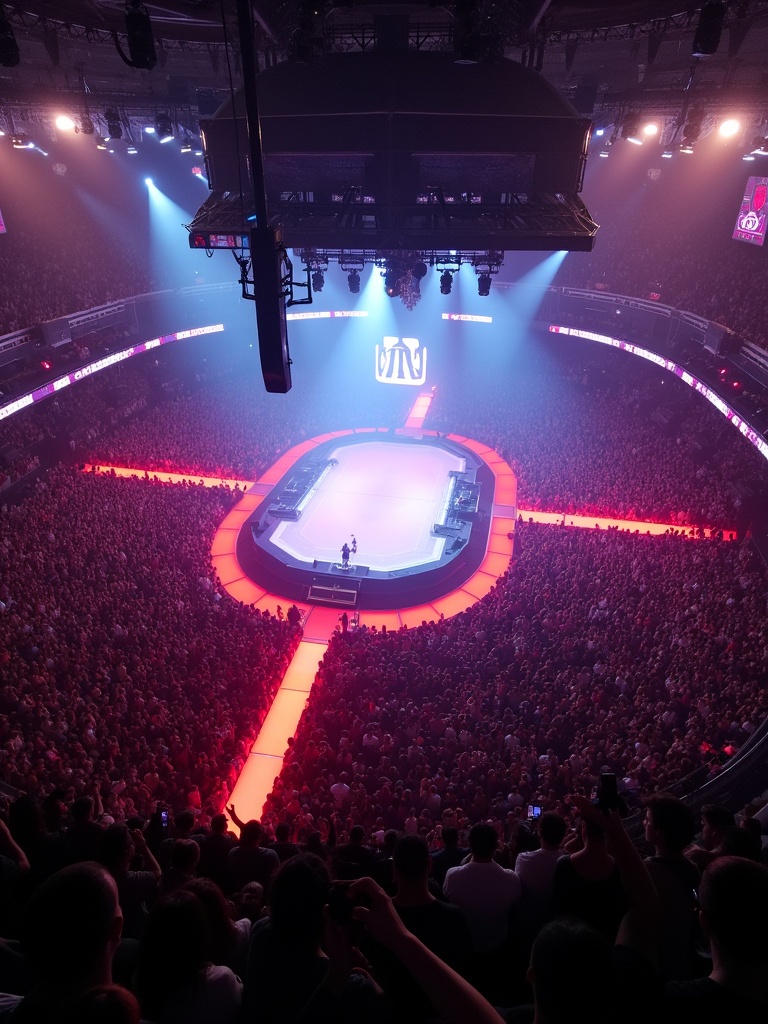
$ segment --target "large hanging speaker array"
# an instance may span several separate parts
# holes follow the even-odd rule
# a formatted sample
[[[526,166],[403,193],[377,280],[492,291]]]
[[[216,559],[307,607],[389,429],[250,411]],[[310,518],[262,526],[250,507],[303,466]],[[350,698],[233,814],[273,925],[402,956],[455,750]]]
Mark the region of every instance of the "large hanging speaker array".
[[[693,42],[692,52],[694,56],[700,57],[714,54],[717,50],[720,42],[727,4],[719,2],[705,4],[700,11],[699,19]]]

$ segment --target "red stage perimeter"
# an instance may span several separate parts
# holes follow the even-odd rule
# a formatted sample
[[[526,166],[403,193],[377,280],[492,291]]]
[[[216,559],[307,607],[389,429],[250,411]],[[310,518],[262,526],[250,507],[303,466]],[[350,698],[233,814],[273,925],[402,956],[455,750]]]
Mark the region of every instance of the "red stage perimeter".
[[[494,475],[493,512],[485,557],[478,569],[461,587],[427,604],[360,612],[360,623],[396,629],[403,625],[415,626],[422,621],[456,614],[474,603],[488,592],[508,566],[512,551],[512,541],[508,535],[514,532],[516,517],[516,479],[507,463],[489,446],[460,435],[448,435],[449,439],[472,451],[490,467]],[[302,456],[329,440],[361,434],[390,433],[383,429],[379,431],[370,430],[342,431],[321,435],[293,447],[258,480],[226,518],[217,532],[212,547],[212,560],[222,585],[234,599],[274,611],[278,603],[284,606],[287,599],[278,593],[269,593],[247,578],[235,554],[239,531],[272,488]],[[299,604],[305,616],[305,638],[325,642],[335,627],[340,613],[338,609],[306,604]],[[355,532],[362,549],[369,552],[369,540],[384,557],[388,544],[386,520],[380,521],[376,529],[377,537],[366,535],[364,541],[359,519],[347,530],[347,524],[328,522],[325,513],[323,530],[333,530],[335,556],[348,532]],[[403,528],[402,520],[390,518],[394,543],[400,545]],[[436,432],[422,431],[422,437],[437,436]]]

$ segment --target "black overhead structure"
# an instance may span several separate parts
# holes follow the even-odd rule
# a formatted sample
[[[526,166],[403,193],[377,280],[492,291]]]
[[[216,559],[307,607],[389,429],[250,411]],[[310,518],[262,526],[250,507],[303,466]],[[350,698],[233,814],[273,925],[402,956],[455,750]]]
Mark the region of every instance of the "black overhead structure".
[[[263,162],[263,154],[256,80],[257,67],[253,42],[253,20],[250,0],[238,0],[238,19],[244,77],[244,89],[246,138],[242,140],[247,157],[247,172],[240,177],[239,188],[244,204],[248,195],[253,213],[248,230],[248,256],[242,243],[239,261],[241,272],[240,280],[243,297],[253,299],[255,304],[262,374],[267,392],[286,393],[291,387],[290,361],[288,345],[285,299],[283,283],[286,267],[290,275],[290,263],[281,242],[279,230],[268,223]],[[247,279],[249,268],[252,272],[252,280]],[[248,285],[253,285],[253,292],[248,291]]]
[[[598,228],[579,197],[590,125],[538,72],[506,59],[485,63],[458,63],[451,52],[374,52],[330,53],[308,63],[285,62],[260,73],[258,83],[269,225],[281,225],[283,245],[293,249],[431,253],[493,250],[590,251]],[[234,113],[229,101],[202,128],[211,193],[189,226],[191,248],[236,248],[257,212],[240,183],[251,180],[242,93],[237,94]]]

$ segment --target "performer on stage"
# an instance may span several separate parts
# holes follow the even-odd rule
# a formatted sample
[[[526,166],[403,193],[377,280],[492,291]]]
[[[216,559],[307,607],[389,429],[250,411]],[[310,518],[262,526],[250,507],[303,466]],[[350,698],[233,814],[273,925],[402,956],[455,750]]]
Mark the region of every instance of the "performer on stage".
[[[355,535],[351,535],[352,539],[351,550],[352,555],[357,555],[357,543]]]
[[[341,551],[342,559],[342,568],[349,568],[350,549],[349,545],[345,542],[342,547]]]

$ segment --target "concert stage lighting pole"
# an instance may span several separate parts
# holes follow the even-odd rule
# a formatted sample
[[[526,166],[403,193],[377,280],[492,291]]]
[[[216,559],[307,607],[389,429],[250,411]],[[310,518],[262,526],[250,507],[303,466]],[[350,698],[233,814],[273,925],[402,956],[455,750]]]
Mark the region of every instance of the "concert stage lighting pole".
[[[282,243],[280,231],[270,227],[267,218],[267,201],[263,160],[263,152],[256,83],[258,69],[254,44],[254,29],[251,0],[238,0],[237,9],[251,175],[256,221],[249,234],[251,263],[253,276],[253,298],[255,302],[258,339],[262,372],[266,390],[273,393],[285,393],[291,389],[291,377],[286,315],[286,275],[291,276],[291,266]]]

